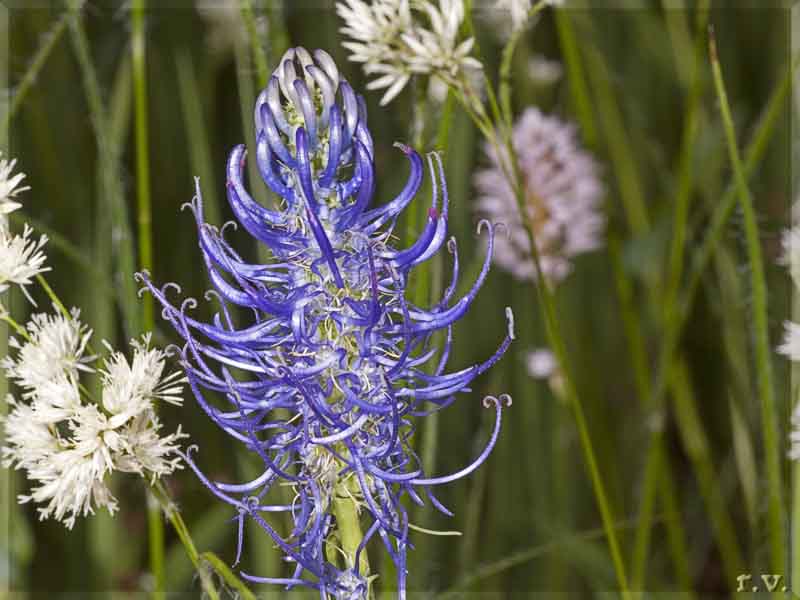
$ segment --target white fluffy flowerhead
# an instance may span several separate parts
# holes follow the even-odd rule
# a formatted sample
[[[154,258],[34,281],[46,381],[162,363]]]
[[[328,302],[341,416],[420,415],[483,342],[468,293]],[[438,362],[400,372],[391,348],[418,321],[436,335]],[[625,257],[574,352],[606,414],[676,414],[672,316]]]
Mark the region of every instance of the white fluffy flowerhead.
[[[195,0],[195,5],[199,15],[205,22],[208,28],[206,39],[206,46],[211,54],[223,55],[234,50],[237,44],[241,44],[247,33],[241,17],[241,9],[239,0]],[[268,34],[267,20],[257,17],[256,22],[257,32],[260,39],[266,39]]]
[[[527,370],[530,377],[539,380],[546,380],[551,390],[556,397],[560,399],[564,398],[564,381],[556,357],[550,349],[546,348],[538,348],[527,353],[525,358]]]
[[[794,409],[791,418],[791,430],[789,435],[790,447],[788,455],[791,460],[800,460],[800,404],[797,404]]]
[[[151,407],[154,400],[159,399],[177,405],[181,404],[182,384],[186,381],[179,371],[162,378],[166,356],[163,350],[150,348],[150,334],[146,334],[141,341],[131,339],[131,345],[134,350],[133,358],[130,364],[123,353],[114,351],[109,347],[111,354],[105,361],[105,366],[101,374],[104,384],[102,403],[107,412],[114,416],[138,414]]]
[[[543,348],[527,352],[526,359],[526,364],[529,375],[535,379],[544,379],[549,377],[555,373],[558,367],[556,359],[553,353],[549,349]]]
[[[788,268],[795,286],[800,288],[800,226],[796,225],[783,231],[781,239],[782,253],[779,261]]]
[[[459,29],[464,18],[464,0],[439,0],[435,3],[427,0],[345,0],[337,2],[336,9],[344,24],[340,31],[351,39],[342,45],[351,52],[350,61],[364,63],[365,74],[377,76],[368,84],[367,89],[387,89],[380,103],[384,106],[401,92],[413,74],[431,75],[448,82],[457,80],[472,70],[481,69],[481,64],[470,55],[474,42],[473,38],[459,40]]]
[[[522,28],[526,25],[528,18],[528,14],[531,8],[532,4],[531,0],[496,0],[493,6],[494,10],[510,18],[511,26],[511,31],[516,31]]]
[[[800,203],[795,203],[793,210],[793,221],[795,225],[785,230],[782,235],[782,252],[779,262],[788,268],[795,287],[794,293],[797,293],[800,286],[800,225],[796,225],[798,218],[796,212]],[[782,343],[776,347],[777,352],[784,355],[792,362],[800,362],[800,324],[787,319],[784,323],[784,334]],[[800,403],[796,403],[791,420],[791,430],[789,436],[790,449],[788,455],[791,460],[800,460]]]
[[[0,226],[5,224],[6,215],[12,212],[21,206],[21,205],[13,199],[20,193],[30,189],[28,186],[19,186],[25,177],[24,173],[11,174],[16,164],[16,159],[8,160],[2,158],[2,154],[0,151]]]
[[[508,236],[498,236],[495,241],[494,261],[519,279],[528,280],[535,279],[536,273],[523,218],[532,229],[543,273],[548,280],[555,283],[564,279],[572,269],[571,258],[602,245],[605,220],[601,207],[604,190],[594,159],[579,147],[574,127],[555,117],[545,115],[535,108],[528,108],[515,123],[513,134],[513,145],[519,160],[525,195],[525,214],[521,216],[513,189],[506,176],[500,161],[507,161],[507,157],[496,153],[492,147],[486,146],[486,152],[492,167],[477,172],[475,181],[479,194],[477,210],[491,221],[504,223],[508,229]]]
[[[4,360],[4,368],[22,389],[24,401],[7,398],[11,410],[4,422],[6,444],[2,449],[3,465],[25,470],[32,485],[31,494],[19,496],[20,502],[35,502],[41,519],[53,517],[71,528],[77,517],[92,514],[97,507],[105,507],[112,515],[118,505],[108,485],[108,477],[113,471],[133,472],[152,480],[180,468],[177,443],[186,436],[180,429],[169,435],[160,434],[161,426],[152,404],[157,399],[179,404],[183,380],[176,374],[164,376],[165,354],[160,350],[150,348],[150,335],[132,343],[133,357],[130,363],[122,353],[111,350],[101,373],[103,388],[102,403],[94,403],[83,398],[79,389],[81,372],[91,370],[87,363],[93,358],[83,356],[91,334],[78,320],[79,312],[74,309],[70,317],[36,315],[28,326],[29,340],[22,344],[14,342],[18,358]]]
[[[26,223],[22,235],[13,235],[4,223],[0,223],[0,293],[4,292],[13,284],[19,285],[27,297],[25,286],[29,285],[37,274],[48,271],[49,267],[43,266],[47,258],[42,249],[48,238],[43,234],[38,240],[31,238],[32,230]]]
[[[27,326],[28,340],[23,343],[13,337],[9,344],[18,350],[16,361],[9,356],[2,361],[2,365],[9,377],[25,390],[26,397],[38,393],[46,385],[63,379],[76,380],[78,376],[78,371],[93,371],[89,364],[95,357],[85,355],[86,347],[92,333],[80,320],[80,310],[73,309],[69,318],[62,314],[34,314]]]
[[[787,320],[784,324],[784,335],[783,342],[777,347],[777,351],[781,354],[785,355],[788,359],[794,362],[800,362],[800,324]]]

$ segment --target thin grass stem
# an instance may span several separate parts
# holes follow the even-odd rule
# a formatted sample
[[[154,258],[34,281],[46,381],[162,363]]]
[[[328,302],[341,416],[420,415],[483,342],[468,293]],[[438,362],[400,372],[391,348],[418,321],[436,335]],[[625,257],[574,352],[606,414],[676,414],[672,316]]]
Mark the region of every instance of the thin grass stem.
[[[709,51],[715,87],[719,101],[728,150],[743,216],[750,276],[758,394],[761,402],[762,416],[762,431],[768,490],[768,532],[771,550],[771,566],[774,572],[782,572],[786,564],[785,508],[783,502],[782,472],[771,358],[772,351],[769,340],[768,323],[767,290],[758,225],[753,202],[740,156],[723,77],[712,29],[709,41]]]
[[[259,84],[262,88],[266,87],[270,76],[265,49],[261,41],[261,36],[259,35],[252,0],[241,0],[240,5],[242,18],[249,37],[249,45],[258,76]]]
[[[12,119],[21,106],[28,93],[33,87],[42,69],[46,63],[50,55],[60,40],[69,22],[72,10],[79,12],[82,8],[84,1],[74,3],[73,7],[61,14],[42,38],[40,44],[18,84],[9,104],[7,111],[0,121],[0,139],[5,142]]]
[[[150,173],[147,88],[145,13],[146,0],[133,0],[131,7],[132,55],[132,71],[134,96],[137,208],[137,219],[139,258],[140,269],[152,270],[153,265],[151,199],[150,194]],[[154,579],[154,599],[165,599],[165,570],[164,525],[158,508],[148,502],[148,522],[150,566]],[[154,327],[154,303],[151,295],[146,295],[142,300],[142,325],[146,331],[152,331]]]

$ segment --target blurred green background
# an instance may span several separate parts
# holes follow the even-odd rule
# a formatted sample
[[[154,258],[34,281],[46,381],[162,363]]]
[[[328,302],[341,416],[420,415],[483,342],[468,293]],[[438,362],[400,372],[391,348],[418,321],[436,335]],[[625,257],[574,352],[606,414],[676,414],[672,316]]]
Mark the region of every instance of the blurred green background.
[[[678,346],[687,374],[682,398],[670,392],[660,408],[642,398],[626,329],[633,320],[641,329],[645,370],[653,377],[664,332],[661,315],[649,292],[665,281],[681,167],[681,143],[694,59],[694,2],[604,0],[546,12],[523,36],[513,63],[513,104],[517,113],[530,104],[581,124],[581,136],[603,166],[610,245],[575,260],[575,270],[555,293],[575,378],[622,543],[623,557],[631,571],[651,431],[663,426],[671,492],[659,488],[643,586],[653,595],[691,588],[698,598],[734,591],[733,572],[771,573],[766,523],[767,502],[760,409],[755,386],[749,270],[740,213],[733,213],[702,280]],[[492,416],[479,403],[485,393],[513,395],[497,450],[476,474],[442,489],[439,498],[457,514],[451,520],[431,510],[415,511],[413,521],[428,528],[462,530],[463,537],[419,537],[410,561],[409,588],[426,594],[485,592],[488,598],[564,592],[566,597],[592,597],[617,586],[571,410],[547,385],[526,375],[525,352],[546,345],[535,291],[494,268],[470,314],[456,326],[453,365],[459,369],[490,355],[505,333],[504,306],[514,307],[518,338],[505,358],[439,419],[422,426],[423,452],[442,474],[469,463],[488,436]],[[77,16],[99,85],[96,98],[87,95],[75,25],[62,2],[7,2],[0,44],[0,88],[8,86],[5,110],[33,68],[36,74],[11,119],[7,147],[30,184],[19,219],[50,235],[48,280],[68,305],[78,306],[97,335],[119,345],[138,331],[140,306],[131,302],[136,242],[136,194],[130,11],[125,2],[89,2]],[[195,174],[218,222],[233,218],[223,199],[226,153],[238,142],[252,143],[252,105],[260,87],[252,46],[236,10],[199,10],[193,3],[171,0],[146,7],[146,65],[155,281],[179,281],[185,294],[200,298],[207,287],[191,217],[179,207],[193,196]],[[103,513],[79,521],[72,532],[55,522],[36,522],[34,507],[12,502],[28,484],[13,472],[2,497],[9,525],[2,578],[33,598],[84,597],[87,592],[147,590],[147,527],[144,490],[136,478],[118,478],[121,511],[113,520]],[[271,70],[284,43],[327,50],[354,87],[365,94],[376,151],[377,202],[388,200],[403,185],[407,163],[392,143],[413,141],[414,85],[386,108],[378,107],[379,93],[367,93],[361,67],[347,62],[332,2],[254,3],[259,39]],[[741,148],[747,144],[790,63],[790,9],[754,1],[714,2],[711,15]],[[768,282],[770,339],[777,345],[790,307],[790,288],[784,268],[776,264],[791,199],[790,101],[781,105],[763,157],[749,181],[756,203]],[[706,51],[703,47],[697,133],[692,144],[687,265],[691,263],[732,177]],[[420,138],[422,150],[442,149],[452,206],[450,230],[459,240],[465,286],[486,249],[475,233],[473,172],[484,163],[480,135],[456,104],[444,146],[434,114]],[[198,546],[233,562],[237,531],[232,512],[218,502],[185,470],[168,481]],[[209,421],[188,395],[183,408],[165,407],[161,412],[169,428],[180,422],[200,447],[199,464],[216,478],[239,479],[252,465]],[[495,78],[503,41],[491,3],[473,3],[474,27],[489,76]],[[538,85],[528,74],[534,54],[564,63],[566,51],[575,50],[584,70],[578,79],[568,71],[553,85]],[[200,595],[190,564],[167,528],[167,589]],[[777,355],[774,363],[781,458],[786,454],[790,406],[789,370]],[[269,542],[249,535],[243,566],[256,575],[280,566]],[[649,227],[633,233],[626,219],[624,198],[637,195],[647,206]],[[244,255],[255,258],[259,250],[242,231],[233,236]],[[10,306],[20,322],[31,307],[18,296]],[[789,505],[789,466],[782,458],[783,500]],[[98,101],[104,108],[102,147],[96,134]],[[175,341],[157,316],[157,342]],[[684,543],[667,535],[670,518]],[[413,206],[422,211],[429,200],[423,192]],[[261,588],[270,598],[281,596],[277,588]],[[581,116],[581,87],[589,103]],[[53,45],[41,64],[31,61]]]

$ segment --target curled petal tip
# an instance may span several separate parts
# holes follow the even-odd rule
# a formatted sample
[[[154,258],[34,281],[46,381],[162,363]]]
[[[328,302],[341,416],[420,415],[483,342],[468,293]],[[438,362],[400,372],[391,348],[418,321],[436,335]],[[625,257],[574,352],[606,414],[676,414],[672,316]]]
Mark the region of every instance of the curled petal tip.
[[[484,227],[488,230],[490,234],[493,234],[493,225],[489,220],[485,219],[480,219],[477,225],[476,230],[477,236],[483,233]]]
[[[514,403],[512,398],[509,394],[505,393],[498,396],[488,395],[483,398],[482,403],[485,408],[489,408],[493,406],[497,408],[509,407]]]
[[[162,294],[166,295],[167,291],[171,289],[175,291],[176,294],[182,294],[182,289],[180,285],[174,282],[167,282],[162,286],[161,290]]]
[[[197,301],[191,297],[184,299],[179,310],[183,313],[189,310],[195,309],[198,305]]]
[[[513,311],[511,307],[505,307],[505,314],[507,319],[508,331],[508,336],[511,340],[515,340],[514,316]]]
[[[238,223],[232,220],[225,222],[220,229],[220,234],[224,235],[227,229],[230,228],[234,230],[232,231],[238,231]]]

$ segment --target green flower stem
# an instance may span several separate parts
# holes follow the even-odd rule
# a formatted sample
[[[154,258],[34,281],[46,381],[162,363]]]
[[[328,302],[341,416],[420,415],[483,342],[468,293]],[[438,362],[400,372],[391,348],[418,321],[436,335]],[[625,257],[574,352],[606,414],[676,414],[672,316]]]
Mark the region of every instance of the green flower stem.
[[[736,137],[712,30],[709,42],[709,49],[715,87],[718,96],[729,153],[743,216],[752,292],[752,302],[758,394],[761,402],[762,416],[762,430],[767,477],[768,509],[768,532],[771,550],[771,567],[775,573],[782,573],[786,565],[785,510],[783,503],[783,489],[774,388],[772,378],[771,349],[768,332],[767,294],[765,276],[756,216],[751,195],[739,154]]]
[[[153,263],[152,248],[149,150],[146,60],[145,9],[146,0],[133,0],[131,7],[132,47],[132,66],[134,97],[136,165],[137,213],[139,253],[139,265],[141,269],[152,270]],[[150,565],[155,581],[153,598],[165,599],[164,544],[164,527],[159,510],[148,503],[148,521]],[[147,294],[142,299],[142,324],[145,331],[151,331],[154,327],[154,303],[152,295]]]
[[[55,306],[66,318],[70,319],[71,317],[70,313],[43,276],[41,274],[37,274],[36,278],[38,282]]]
[[[252,0],[240,0],[241,16],[249,38],[249,44],[258,76],[259,83],[262,88],[266,87],[270,76],[265,49],[261,41],[256,22]]]
[[[188,556],[197,571],[204,592],[210,600],[219,600],[219,596],[208,569],[202,562],[186,525],[180,513],[170,498],[166,489],[160,481],[156,482],[147,492],[150,498],[154,500],[155,513],[160,517],[162,511],[169,520],[185,549]],[[254,600],[252,593],[248,600]]]
[[[537,276],[534,286],[543,310],[548,342],[557,359],[564,386],[564,395],[572,409],[579,435],[581,446],[595,496],[607,536],[607,541],[620,591],[624,600],[631,598],[626,571],[620,545],[614,525],[614,516],[597,462],[593,444],[584,413],[583,406],[575,386],[571,368],[567,360],[567,351],[553,293],[542,271],[538,249],[535,243],[533,227],[529,222],[525,221],[527,233]],[[504,141],[513,172],[513,185],[520,215],[526,215],[525,203],[526,199],[518,159],[509,134]]]
[[[290,46],[290,40],[286,27],[283,6],[284,3],[271,1],[265,3],[264,9],[267,21],[268,34],[270,54],[267,56],[268,62],[276,63]]]
[[[631,598],[626,572],[619,541],[614,525],[614,516],[597,462],[593,444],[580,398],[575,387],[567,357],[566,348],[552,290],[543,275],[539,255],[530,223],[526,223],[526,230],[537,275],[535,287],[542,309],[549,344],[557,359],[564,382],[564,395],[571,407],[578,431],[582,450],[605,531],[615,573],[624,600]],[[502,144],[509,161],[498,161],[514,190],[521,216],[525,214],[525,195],[518,161],[512,141],[510,128],[504,126],[503,117],[494,92],[487,78],[486,89],[490,108],[495,121],[489,119],[482,104],[471,91],[468,83],[462,81],[456,88],[459,92],[459,99],[470,116],[489,142],[499,151]]]
[[[220,575],[228,586],[237,592],[238,596],[241,600],[256,600],[256,596],[247,587],[230,569],[225,562],[220,559],[217,555],[212,552],[204,552],[198,557],[202,560],[210,564],[213,569]]]
[[[137,216],[139,243],[139,261],[141,269],[153,269],[152,249],[150,181],[146,61],[146,38],[144,26],[146,0],[132,0],[132,58],[135,116],[136,177],[137,201]],[[143,312],[143,325],[145,330],[152,330],[154,323],[154,308],[152,295],[145,295],[142,300]]]
[[[354,568],[357,550],[363,538],[359,517],[359,509],[354,494],[358,487],[356,479],[352,477],[338,482],[333,491],[331,498],[331,507],[337,523],[337,532],[341,549],[344,553],[346,563],[345,568]],[[368,558],[366,548],[359,555],[358,565],[361,576],[368,578],[370,574]]]
[[[514,52],[521,37],[526,30],[526,26],[521,26],[513,32],[507,43],[503,49],[500,68],[500,77],[499,90],[500,106],[502,110],[506,126],[511,129],[513,122],[513,115],[511,97],[511,70]],[[548,5],[548,0],[540,0],[530,8],[527,17],[528,22],[538,13]]]
[[[542,270],[538,251],[534,239],[534,234],[530,223],[525,223],[537,275],[535,287],[543,312],[548,342],[557,359],[564,386],[564,395],[572,409],[579,435],[582,450],[603,524],[607,534],[607,541],[617,579],[623,599],[631,598],[620,545],[614,526],[614,517],[597,461],[593,444],[584,413],[583,406],[574,383],[570,366],[567,360],[566,348],[553,294]],[[511,161],[515,193],[520,214],[525,215],[525,196],[517,157],[510,138],[506,138],[506,150]]]
[[[645,472],[644,490],[639,522],[636,532],[632,568],[633,589],[638,589],[643,583],[657,490],[661,489],[667,517],[665,523],[677,577],[685,589],[689,589],[690,580],[688,571],[685,535],[678,509],[671,472],[659,468],[654,471],[653,467],[662,463],[650,459]],[[600,97],[601,114],[609,134],[609,145],[614,147],[611,155],[624,199],[628,224],[636,232],[642,234],[650,228],[640,184],[632,167],[633,160],[613,93],[605,78],[594,72],[597,66],[605,76],[604,67],[598,55],[594,54],[590,56],[594,76],[599,78],[593,83]],[[638,393],[643,402],[650,398],[650,373],[645,345],[638,316],[633,303],[633,287],[625,275],[617,242],[613,238],[608,242],[622,309],[623,324],[630,349]],[[579,122],[587,145],[593,148],[597,143],[597,128],[594,121],[592,102],[584,80],[584,71],[570,16],[566,11],[556,11],[556,26],[567,69],[568,80]],[[658,282],[651,280],[648,285],[649,303],[656,307],[661,297],[656,290]],[[659,456],[659,446],[653,446],[649,456],[654,459]]]
[[[8,314],[2,313],[0,316],[0,320],[6,323],[14,329],[18,335],[19,335],[28,342],[30,339],[27,330],[19,324]]]
[[[800,581],[800,461],[794,461],[792,471],[793,486],[792,495],[791,542],[792,560],[790,568],[791,582],[792,586],[797,586]]]
[[[164,568],[165,558],[165,539],[163,522],[161,516],[161,512],[155,504],[149,501],[150,491],[145,491],[148,497],[147,508],[148,540],[149,546],[149,559],[154,583],[153,594],[153,598],[157,600],[165,600],[165,572]]]

